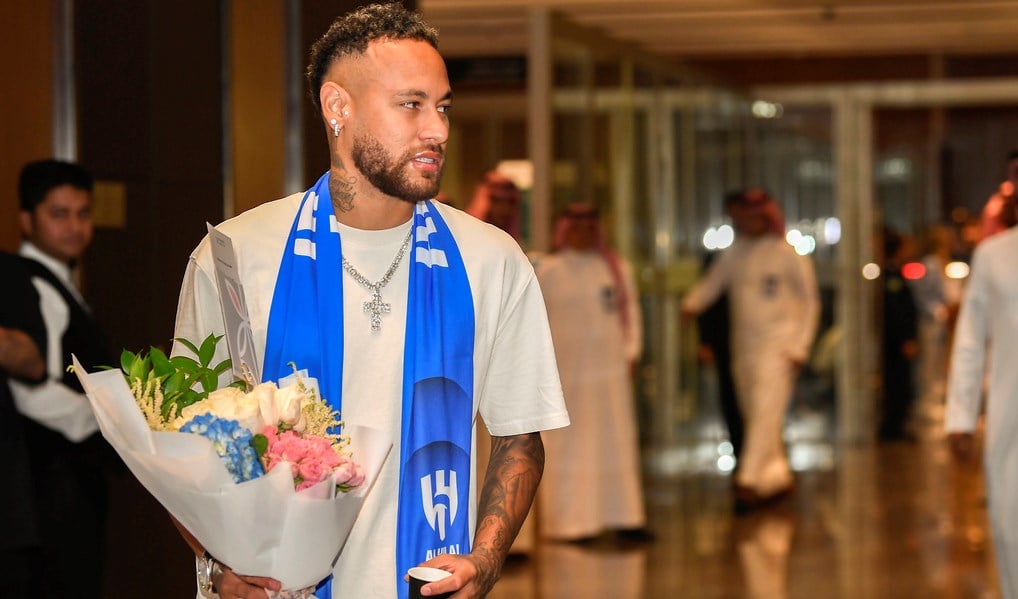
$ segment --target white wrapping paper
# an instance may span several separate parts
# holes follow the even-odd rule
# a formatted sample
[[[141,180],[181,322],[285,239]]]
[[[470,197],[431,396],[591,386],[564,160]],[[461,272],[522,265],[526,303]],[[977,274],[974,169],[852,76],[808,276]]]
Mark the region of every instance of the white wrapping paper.
[[[365,483],[349,492],[336,494],[331,479],[297,494],[289,468],[280,467],[259,478],[236,484],[208,440],[198,434],[150,431],[120,370],[86,373],[75,358],[74,365],[104,435],[142,485],[218,560],[240,574],[277,578],[286,590],[313,586],[329,575],[358,513],[391,448],[391,441],[379,430],[354,426],[343,432],[352,439],[348,451],[365,472]]]

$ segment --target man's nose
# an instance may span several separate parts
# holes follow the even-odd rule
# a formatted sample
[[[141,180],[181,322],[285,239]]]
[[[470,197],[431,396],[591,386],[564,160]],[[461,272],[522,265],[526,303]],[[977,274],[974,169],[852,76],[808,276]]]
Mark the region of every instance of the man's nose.
[[[432,143],[443,144],[447,141],[449,134],[449,125],[447,115],[436,109],[429,112],[421,132],[422,138]]]

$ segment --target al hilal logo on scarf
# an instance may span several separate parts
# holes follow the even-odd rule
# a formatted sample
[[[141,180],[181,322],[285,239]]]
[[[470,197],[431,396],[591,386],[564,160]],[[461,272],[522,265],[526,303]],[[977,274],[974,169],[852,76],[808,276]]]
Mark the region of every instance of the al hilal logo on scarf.
[[[411,530],[400,528],[400,534],[408,534],[415,540],[419,561],[426,561],[443,554],[458,554],[468,552],[468,523],[470,455],[457,443],[444,440],[430,442],[413,453],[406,464],[404,483],[419,497],[416,508],[420,516],[412,519]],[[441,419],[445,422],[431,422],[447,431],[436,436],[440,438],[452,432],[443,414],[471,413],[472,401],[454,382],[444,378],[433,378],[416,384],[415,403],[418,424]],[[421,414],[422,410],[439,416],[430,418]],[[435,468],[434,464],[446,464],[445,468]]]

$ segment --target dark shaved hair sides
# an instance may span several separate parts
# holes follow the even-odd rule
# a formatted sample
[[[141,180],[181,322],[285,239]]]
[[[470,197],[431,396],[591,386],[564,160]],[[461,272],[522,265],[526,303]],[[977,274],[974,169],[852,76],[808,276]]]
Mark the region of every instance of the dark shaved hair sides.
[[[398,3],[369,5],[337,18],[326,33],[312,46],[310,60],[306,73],[311,99],[317,111],[321,111],[319,92],[328,70],[335,61],[346,55],[363,54],[370,43],[379,40],[413,40],[426,42],[438,50],[438,31],[426,24],[420,14],[409,10]]]

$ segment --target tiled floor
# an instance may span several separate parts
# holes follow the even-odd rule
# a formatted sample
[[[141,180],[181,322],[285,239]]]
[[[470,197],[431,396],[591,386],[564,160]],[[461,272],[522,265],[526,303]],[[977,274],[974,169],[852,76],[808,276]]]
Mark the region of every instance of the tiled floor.
[[[491,599],[603,598],[608,599],[671,598],[734,599],[833,598],[991,598],[998,597],[979,461],[964,466],[952,461],[938,426],[928,426],[918,441],[842,448],[832,458],[830,447],[810,448],[808,442],[793,444],[793,450],[807,457],[812,453],[820,455],[809,468],[797,473],[797,493],[783,503],[745,515],[733,515],[728,475],[718,471],[679,475],[656,474],[647,483],[648,509],[655,542],[642,546],[625,546],[607,539],[588,546],[539,542],[531,555],[512,559]]]

